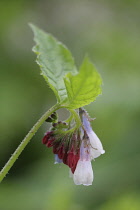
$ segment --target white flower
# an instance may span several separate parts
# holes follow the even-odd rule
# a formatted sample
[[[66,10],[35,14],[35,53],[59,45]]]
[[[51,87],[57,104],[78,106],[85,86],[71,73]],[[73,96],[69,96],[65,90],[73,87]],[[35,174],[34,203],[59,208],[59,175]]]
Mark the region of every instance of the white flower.
[[[93,159],[99,157],[100,155],[105,153],[105,150],[103,150],[103,146],[102,146],[101,142],[97,136],[94,132],[93,130],[89,133],[87,133],[89,138],[90,144],[90,155],[91,159]]]
[[[74,182],[76,185],[80,185],[82,184],[87,186],[92,185],[93,179],[94,178],[93,173],[91,162],[91,160],[100,156],[100,155],[105,153],[105,151],[103,149],[102,143],[92,129],[87,114],[83,109],[82,111],[82,120],[84,128],[81,127],[81,135],[80,135],[82,142],[81,141],[80,152],[80,158],[78,162],[73,176]]]
[[[90,140],[86,139],[83,139],[81,144],[80,151],[80,158],[77,164],[76,169],[73,176],[74,182],[76,185],[80,185],[82,184],[87,186],[92,185],[93,179],[93,172],[91,162],[89,146],[88,141]]]
[[[103,150],[103,147],[101,142],[95,133],[92,129],[89,121],[87,117],[85,112],[84,111],[82,117],[83,123],[83,125],[89,138],[90,144],[90,153],[91,159],[93,159],[99,157],[100,155],[105,153],[105,150]]]
[[[90,160],[86,161],[87,160],[79,160],[75,171],[73,176],[74,182],[76,185],[80,185],[82,184],[87,186],[92,185],[93,179],[93,172],[91,162]]]

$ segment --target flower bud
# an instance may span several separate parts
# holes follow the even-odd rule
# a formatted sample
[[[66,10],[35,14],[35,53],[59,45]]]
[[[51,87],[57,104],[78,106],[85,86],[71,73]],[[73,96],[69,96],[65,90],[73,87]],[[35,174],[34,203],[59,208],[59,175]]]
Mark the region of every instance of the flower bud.
[[[57,113],[55,111],[52,115],[51,113],[51,118],[53,118],[53,120],[57,120],[58,118]]]
[[[44,121],[49,122],[53,122],[53,119],[50,117],[49,117]]]

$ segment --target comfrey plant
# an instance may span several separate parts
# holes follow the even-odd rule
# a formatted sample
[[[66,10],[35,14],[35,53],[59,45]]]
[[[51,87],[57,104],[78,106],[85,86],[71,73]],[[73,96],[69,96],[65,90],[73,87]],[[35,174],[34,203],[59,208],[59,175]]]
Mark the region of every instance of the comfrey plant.
[[[73,179],[76,185],[80,185],[82,184],[87,186],[92,184],[94,178],[91,161],[98,157],[105,152],[99,139],[93,130],[90,124],[91,119],[83,106],[87,105],[94,101],[99,94],[101,94],[101,85],[102,81],[100,76],[93,65],[87,57],[84,60],[78,72],[71,54],[66,47],[59,42],[52,36],[46,33],[30,23],[30,25],[34,33],[34,39],[37,45],[32,49],[37,55],[37,62],[41,69],[41,73],[49,86],[53,91],[57,99],[57,103],[46,112],[33,127],[16,150],[0,173],[0,180],[1,182],[30,140],[45,120],[51,124],[50,130],[46,132],[41,142],[47,147],[51,147],[55,156],[55,163],[65,163],[70,169],[70,175]],[[64,108],[68,110],[70,114],[69,118],[64,121],[59,121],[56,111],[62,108]]]
[[[70,119],[69,123],[58,121],[57,123],[53,123],[54,119],[52,118],[57,115],[54,113],[51,115],[52,119],[49,117],[46,121],[52,122],[52,126],[50,130],[45,135],[42,141],[47,147],[51,147],[53,148],[53,152],[55,155],[55,163],[62,163],[62,162],[70,167],[70,173],[74,180],[74,183],[77,185],[83,184],[84,185],[91,185],[93,180],[93,172],[91,162],[93,159],[98,157],[105,152],[100,141],[92,129],[90,125],[90,119],[86,111],[82,108],[79,109],[79,114],[82,122],[80,127],[74,127],[74,129],[70,129],[72,121]],[[56,116],[55,119],[56,121]]]

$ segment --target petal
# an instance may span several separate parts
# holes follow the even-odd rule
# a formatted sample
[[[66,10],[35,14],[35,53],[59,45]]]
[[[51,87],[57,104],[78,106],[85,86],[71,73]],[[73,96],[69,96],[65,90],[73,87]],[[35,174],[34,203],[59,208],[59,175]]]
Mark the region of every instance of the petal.
[[[82,117],[83,125],[87,133],[91,132],[92,130],[90,123],[87,117],[85,117],[87,116],[83,114]]]
[[[80,150],[76,152],[78,153],[75,154],[73,148],[71,148],[71,149],[68,153],[67,158],[67,162],[64,164],[66,164],[71,168],[71,172],[74,173],[75,170],[79,159],[80,157]]]
[[[62,160],[57,156],[59,155],[55,154],[55,160],[54,164],[61,163],[62,163]]]
[[[83,161],[79,160],[75,171],[74,173],[73,180],[74,178],[74,182],[76,185],[80,185],[82,184],[87,186],[92,185],[93,179],[93,172],[92,168],[91,161]]]
[[[93,130],[91,131],[88,133],[87,133],[89,137],[91,147],[90,145],[90,155],[92,159],[99,157],[100,155],[105,153],[105,150],[104,152],[102,144],[101,142]]]
[[[104,149],[103,151],[103,147],[101,143],[101,142],[95,133],[92,129],[92,128],[88,119],[86,116],[87,115],[83,115],[82,117],[83,121],[83,125],[86,131],[90,141],[90,153],[91,159],[93,159],[99,157],[100,155],[105,153]]]
[[[42,143],[45,144],[48,142],[47,136],[45,135],[42,140]]]
[[[90,148],[89,145],[88,147],[89,143],[88,144],[87,146],[84,146],[84,141],[82,141],[80,149],[80,160],[85,161],[90,161],[91,157],[90,159]],[[89,140],[87,141],[89,142]]]

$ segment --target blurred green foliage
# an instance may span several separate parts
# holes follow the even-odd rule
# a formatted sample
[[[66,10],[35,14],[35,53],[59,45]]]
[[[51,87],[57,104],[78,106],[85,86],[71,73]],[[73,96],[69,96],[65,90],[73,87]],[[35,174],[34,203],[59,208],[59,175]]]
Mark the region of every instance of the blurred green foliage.
[[[91,209],[98,210],[139,210],[140,202],[139,198],[140,194],[140,155],[139,151],[140,145],[139,136],[140,114],[140,99],[139,95],[140,91],[140,66],[139,62],[140,48],[140,29],[139,25],[140,15],[140,1],[133,0],[113,1],[109,0],[105,1],[101,0],[97,1],[93,0],[65,0],[45,0],[35,1],[20,0],[6,1],[0,0],[0,44],[1,48],[0,63],[0,164],[2,168],[5,163],[16,148],[19,143],[42,114],[51,106],[55,103],[55,99],[51,90],[47,87],[45,82],[39,74],[39,69],[35,62],[35,56],[31,51],[33,44],[33,36],[27,22],[32,22],[55,36],[66,45],[72,52],[78,65],[78,67],[87,51],[102,76],[104,82],[103,89],[103,95],[98,98],[96,102],[86,107],[92,117],[98,118],[93,123],[93,128],[103,143],[106,153],[93,163],[93,167],[95,178],[93,186],[89,187],[79,186],[74,186],[73,182],[68,176],[68,169],[65,165],[59,166],[53,164],[53,155],[50,149],[46,148],[40,143],[44,133],[48,127],[47,123],[41,128],[22,154],[8,175],[0,185],[0,210],[54,210],[52,209],[83,210]],[[59,112],[61,117],[65,118],[67,114],[63,110]]]

